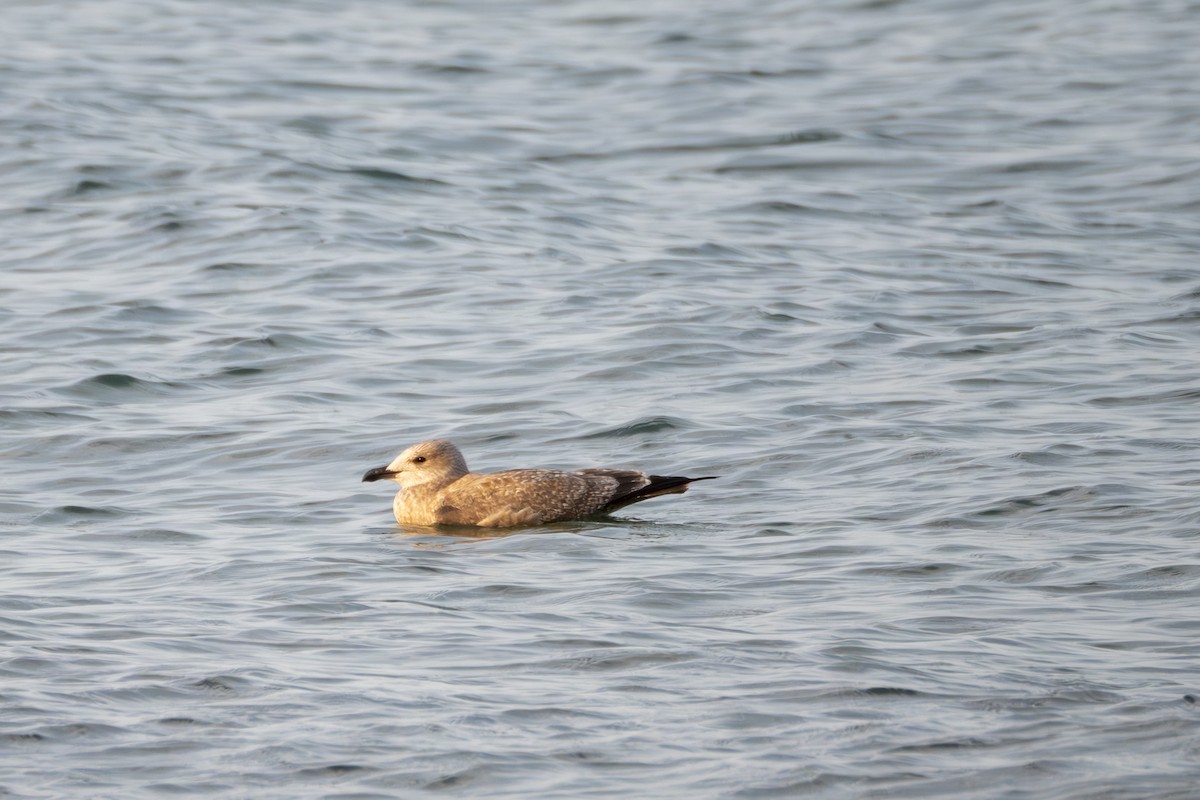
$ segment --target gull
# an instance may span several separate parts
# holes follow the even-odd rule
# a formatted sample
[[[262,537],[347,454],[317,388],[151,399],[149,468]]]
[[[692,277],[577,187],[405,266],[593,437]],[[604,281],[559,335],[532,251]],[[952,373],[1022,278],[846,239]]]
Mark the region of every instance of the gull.
[[[393,512],[398,523],[424,526],[457,525],[488,527],[509,527],[578,519],[606,513],[660,495],[685,493],[690,483],[717,477],[651,476],[638,470],[605,468],[564,471],[549,469],[516,469],[490,473],[471,473],[460,450],[448,440],[433,440],[411,445],[386,466],[371,469],[361,478],[364,483],[390,478],[402,487],[393,501]]]

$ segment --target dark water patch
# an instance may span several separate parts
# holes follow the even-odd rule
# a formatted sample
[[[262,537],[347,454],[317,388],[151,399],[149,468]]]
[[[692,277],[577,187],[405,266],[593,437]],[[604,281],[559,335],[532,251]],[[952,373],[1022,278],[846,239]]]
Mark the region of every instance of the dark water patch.
[[[209,344],[214,347],[219,347],[230,353],[245,352],[252,353],[274,351],[308,354],[334,344],[332,340],[319,335],[304,335],[297,333],[284,331],[260,332],[247,336],[239,336],[223,337],[213,340]]]
[[[279,80],[271,81],[269,85],[289,90],[313,91],[318,93],[327,92],[338,92],[393,95],[403,91],[402,87],[365,81],[355,83],[332,80],[310,79],[301,80]]]
[[[614,720],[614,715],[593,711],[587,712],[577,709],[548,706],[505,710],[499,716],[499,721],[506,721],[519,725],[552,725],[557,723],[572,722],[583,720]]]
[[[1179,402],[1193,402],[1200,398],[1200,388],[1194,389],[1173,389],[1161,392],[1144,393],[1122,396],[1104,396],[1092,398],[1088,402],[1093,405],[1101,407],[1118,407],[1139,406],[1155,404],[1171,404]]]
[[[837,209],[793,202],[780,200],[760,201],[727,209],[730,214],[754,216],[765,215],[789,217],[833,217],[846,219],[855,218],[858,214]]]
[[[358,603],[351,603],[309,602],[307,603],[291,603],[260,609],[257,613],[262,616],[273,617],[283,617],[296,620],[308,618],[335,619],[350,615],[372,610],[371,606]],[[327,571],[314,576],[319,578],[330,579],[341,577],[350,577],[353,573],[345,571],[332,572]]]
[[[171,717],[166,717],[156,720],[157,724],[168,726],[189,726],[206,725],[207,723],[192,717],[180,716],[175,716]]]
[[[862,777],[851,773],[827,772],[817,772],[813,770],[805,770],[811,776],[783,781],[756,780],[754,786],[739,789],[731,796],[748,800],[768,800],[772,798],[783,798],[813,796],[842,791],[848,786],[861,785],[863,781]]]
[[[838,131],[818,129],[796,131],[778,135],[739,137],[731,139],[669,144],[590,153],[576,152],[536,157],[535,161],[552,162],[625,158],[638,156],[704,153],[711,153],[734,150],[757,149],[835,141],[843,137]]]
[[[849,690],[850,694],[861,695],[867,697],[920,697],[925,695],[925,693],[912,689],[901,687],[879,686],[875,686],[862,689]]]
[[[1074,172],[1083,169],[1091,168],[1096,166],[1096,162],[1088,160],[1076,159],[1042,159],[1013,162],[999,167],[1002,172],[1011,173],[1039,172],[1040,173],[1061,171]]]
[[[1200,564],[1175,564],[1160,566],[1134,572],[1122,577],[1121,582],[1126,585],[1156,585],[1176,583],[1180,580],[1187,580],[1200,578]]]
[[[1111,706],[1121,703],[1126,699],[1123,695],[1096,687],[1080,686],[1068,686],[1047,693],[977,699],[970,699],[963,701],[965,706],[994,710],[1003,710],[1024,711],[1043,708],[1064,709],[1079,706]]]
[[[1036,583],[1044,580],[1049,576],[1061,572],[1061,566],[1057,564],[1050,564],[1030,567],[1015,568],[995,571],[987,574],[983,579],[1005,583],[1022,585]]]
[[[133,301],[119,304],[117,311],[110,316],[112,320],[124,323],[140,325],[145,324],[170,325],[176,325],[196,317],[196,312],[190,310],[165,306],[149,302],[139,301]]]
[[[537,663],[538,668],[552,671],[585,672],[626,672],[657,669],[681,662],[690,661],[696,658],[695,653],[641,652],[626,649],[622,652],[609,652],[582,655],[568,659],[555,659]]]
[[[203,542],[207,541],[209,537],[202,533],[163,528],[140,528],[124,533],[125,537],[136,540],[144,540],[152,542],[177,543],[183,544]]]
[[[437,75],[464,76],[483,75],[491,72],[486,67],[460,62],[418,62],[411,65],[411,68],[417,71]]]
[[[637,437],[649,434],[661,434],[673,431],[680,431],[689,429],[693,426],[685,420],[677,418],[660,416],[652,416],[638,419],[628,423],[586,435],[580,438],[586,439],[623,438]]]
[[[936,741],[906,745],[894,748],[891,752],[900,753],[920,753],[933,751],[956,750],[973,750],[1010,745],[1014,742],[974,737],[966,737],[958,740]],[[1028,741],[1035,737],[1029,737]]]
[[[239,693],[255,687],[255,682],[239,676],[227,674],[221,674],[203,678],[189,684],[189,686],[200,690],[219,694],[230,693]]]
[[[117,188],[113,183],[90,179],[85,179],[76,183],[69,193],[69,196],[76,197],[80,197],[105,191]]]
[[[565,639],[548,639],[540,641],[539,645],[543,646],[568,649],[573,649],[581,647],[591,648],[604,647],[617,647],[621,646],[619,643],[605,640],[567,638]]]
[[[756,532],[756,536],[771,537],[790,536],[795,535],[790,531],[778,528],[764,528]]]
[[[71,305],[67,307],[54,309],[47,312],[45,316],[49,318],[71,318],[94,317],[106,310],[106,307],[100,304],[89,304],[79,305]]]
[[[213,781],[203,781],[203,782],[183,784],[171,783],[149,783],[144,788],[154,796],[185,795],[193,795],[199,793],[207,793],[212,794],[228,792],[233,788],[229,783]]]
[[[203,271],[221,273],[227,272],[232,273],[238,273],[251,271],[268,270],[274,271],[280,269],[280,266],[276,264],[254,263],[230,261],[210,264],[203,268]]]
[[[1190,290],[1175,295],[1170,298],[1172,302],[1182,302],[1200,300],[1200,287],[1197,287]]]
[[[327,766],[306,768],[298,770],[298,774],[306,778],[314,779],[335,778],[357,773],[367,773],[376,771],[374,768],[362,765],[350,764],[332,764]]]
[[[532,411],[550,405],[549,401],[545,400],[534,399],[511,402],[498,403],[494,402],[478,403],[472,403],[461,407],[461,412],[467,415],[484,415],[514,413],[526,411]]]
[[[50,522],[56,520],[83,517],[91,518],[100,517],[120,517],[132,515],[132,510],[111,506],[107,507],[76,505],[66,505],[52,509],[48,509],[39,516],[39,520]]]
[[[874,161],[869,159],[833,158],[803,160],[772,157],[744,156],[712,169],[715,175],[729,175],[765,173],[777,173],[781,174],[798,173],[849,172],[857,170],[870,170],[887,171],[901,166],[901,162]],[[915,161],[902,165],[912,170],[921,167],[921,162]]]
[[[989,323],[981,324],[965,325],[957,327],[954,332],[959,335],[969,336],[992,335],[1011,333],[1025,333],[1035,328],[1033,326]]]
[[[207,378],[209,380],[219,380],[223,378],[256,378],[265,374],[268,374],[269,370],[261,367],[239,366],[227,367]]]
[[[766,728],[787,728],[795,725],[800,719],[797,715],[778,713],[757,713],[735,712],[713,720],[715,725],[733,730],[743,731]]]
[[[353,399],[353,394],[341,392],[283,392],[273,395],[273,400],[306,406],[325,408],[338,405]]]
[[[87,723],[79,722],[73,723],[41,726],[37,731],[29,734],[36,737],[38,741],[60,742],[65,741],[95,739],[105,741],[110,741],[121,737],[128,733],[127,729],[119,726],[91,722]]]
[[[123,402],[149,402],[157,398],[163,398],[192,387],[188,383],[142,378],[125,373],[101,373],[58,388],[54,391],[63,396],[104,403]]]
[[[1010,457],[1023,462],[1031,464],[1049,466],[1064,466],[1088,457],[1091,453],[1090,449],[1082,446],[1066,444],[1056,444],[1038,451],[1013,453]]]
[[[785,301],[771,303],[766,306],[755,309],[759,317],[774,322],[801,322],[812,325],[812,317],[821,314],[819,310],[813,307]]]
[[[976,516],[984,517],[1008,515],[1034,510],[1039,512],[1052,511],[1074,501],[1087,499],[1093,496],[1093,491],[1085,486],[1068,486],[1049,490],[1035,495],[1013,497],[985,509],[975,512]]]
[[[447,182],[426,176],[417,176],[393,169],[374,166],[357,166],[339,167],[317,164],[304,164],[309,168],[334,173],[343,174],[366,179],[379,184],[385,185],[389,184],[407,186],[435,187],[448,186]]]
[[[467,588],[447,592],[439,596],[438,599],[450,602],[472,600],[481,600],[486,598],[505,599],[517,599],[544,596],[549,593],[549,590],[536,586],[513,584],[493,584],[484,586]]]
[[[63,423],[72,423],[82,425],[98,422],[98,418],[92,415],[73,410],[72,411],[42,408],[0,408],[0,420],[7,430],[39,428],[49,423],[57,425]]]
[[[925,342],[909,346],[901,350],[904,355],[949,358],[976,358],[1017,353],[1033,348],[1046,346],[1044,342],[1030,341],[1025,342],[1004,340],[987,343],[966,344],[959,342]]]
[[[900,564],[863,568],[858,571],[868,574],[887,577],[927,579],[960,571],[965,569],[964,565],[951,563],[927,563],[925,564]]]
[[[381,168],[361,167],[344,171],[350,174],[380,181],[390,181],[404,183],[415,183],[427,185],[444,185],[443,181],[427,178],[421,178],[395,171]]]

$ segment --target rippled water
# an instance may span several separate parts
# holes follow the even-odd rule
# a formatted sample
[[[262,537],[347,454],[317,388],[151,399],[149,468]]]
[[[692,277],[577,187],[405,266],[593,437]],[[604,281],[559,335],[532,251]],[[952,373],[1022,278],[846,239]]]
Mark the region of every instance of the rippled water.
[[[723,2],[183,2],[10,3],[1,14],[0,250],[0,510],[0,795],[19,798],[279,797],[1192,798],[1200,791],[1200,556],[1200,375],[1200,96],[1197,3]],[[391,523],[389,490],[358,478],[408,443],[437,435],[455,439],[475,468],[622,466],[723,477],[608,519],[469,537],[407,532]]]

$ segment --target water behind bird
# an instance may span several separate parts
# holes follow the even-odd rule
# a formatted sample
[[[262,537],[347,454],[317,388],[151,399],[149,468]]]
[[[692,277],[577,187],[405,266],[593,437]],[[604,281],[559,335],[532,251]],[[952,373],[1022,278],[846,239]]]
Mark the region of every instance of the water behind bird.
[[[0,278],[2,532],[0,792],[16,797],[405,797],[450,792],[476,797],[1185,798],[1195,792],[1197,532],[1197,171],[1184,142],[1194,141],[1196,53],[1184,5],[896,3],[531,3],[188,4],[118,0],[93,10],[24,4],[6,10],[0,66],[8,75],[0,164],[6,176]],[[387,495],[358,479],[411,441],[452,438],[476,469],[626,467],[667,475],[722,475],[681,497],[651,500],[604,519],[506,531],[396,527]]]

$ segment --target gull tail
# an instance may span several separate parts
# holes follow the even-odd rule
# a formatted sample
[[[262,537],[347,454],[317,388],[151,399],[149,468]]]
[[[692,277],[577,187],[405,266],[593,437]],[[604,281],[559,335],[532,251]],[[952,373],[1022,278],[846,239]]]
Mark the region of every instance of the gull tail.
[[[659,496],[670,494],[681,494],[687,491],[689,484],[698,481],[715,479],[720,476],[689,477],[679,476],[664,476],[648,475],[649,482],[635,490],[615,498],[604,508],[606,513],[640,501]]]

